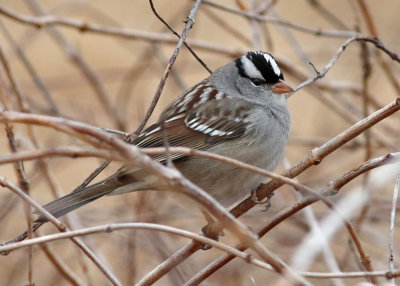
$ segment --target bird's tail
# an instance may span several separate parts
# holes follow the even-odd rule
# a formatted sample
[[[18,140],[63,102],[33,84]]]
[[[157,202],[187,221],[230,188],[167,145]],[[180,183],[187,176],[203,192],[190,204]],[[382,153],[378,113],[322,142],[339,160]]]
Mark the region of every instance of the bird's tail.
[[[45,205],[43,207],[55,217],[59,217],[82,206],[103,196],[108,194],[113,191],[118,187],[109,183],[109,181],[105,180],[80,189],[79,188],[72,192]],[[34,222],[47,222],[48,220],[45,216],[41,214]]]

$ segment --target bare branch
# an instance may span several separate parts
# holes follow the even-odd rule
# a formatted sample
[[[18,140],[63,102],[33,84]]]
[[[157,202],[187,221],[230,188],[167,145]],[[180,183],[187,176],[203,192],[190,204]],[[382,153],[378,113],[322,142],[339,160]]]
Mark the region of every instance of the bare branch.
[[[194,5],[189,14],[187,20],[185,27],[182,33],[171,57],[166,68],[158,86],[156,92],[143,120],[139,126],[133,134],[134,135],[138,135],[142,130],[146,124],[154,110],[155,107],[160,97],[168,76],[184,42],[188,34],[194,23],[195,16],[203,0],[197,0]]]

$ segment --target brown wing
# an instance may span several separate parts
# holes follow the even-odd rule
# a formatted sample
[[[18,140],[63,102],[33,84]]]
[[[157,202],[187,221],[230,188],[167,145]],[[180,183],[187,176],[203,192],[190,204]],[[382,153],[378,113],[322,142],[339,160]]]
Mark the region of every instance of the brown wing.
[[[161,122],[158,122],[152,125],[148,128],[139,136],[136,139],[133,143],[137,146],[142,148],[161,147],[165,146],[163,134],[165,132],[167,139],[169,145],[173,147],[186,147],[201,150],[207,149],[206,137],[207,138],[205,134],[198,132],[186,127],[185,120],[186,114],[182,114],[166,120],[163,127],[165,131],[163,131]],[[154,155],[153,158],[161,162],[165,162],[165,155]],[[171,157],[174,160],[184,157],[182,154],[172,154]]]
[[[167,136],[168,144],[173,147],[186,147],[199,150],[207,150],[212,146],[222,141],[235,139],[240,137],[245,133],[248,126],[247,118],[249,114],[249,108],[245,107],[245,103],[240,100],[229,100],[229,106],[226,98],[208,100],[208,101],[190,110],[190,113],[186,110],[176,115],[176,105],[171,105],[161,117],[165,119],[152,125],[139,135],[133,143],[139,147],[143,148],[150,147],[164,147],[163,131]],[[153,158],[161,162],[165,161],[165,155],[157,155]],[[171,159],[176,160],[185,156],[181,154],[173,154]],[[234,113],[230,112],[233,104],[235,104]],[[162,123],[164,129],[162,131]]]

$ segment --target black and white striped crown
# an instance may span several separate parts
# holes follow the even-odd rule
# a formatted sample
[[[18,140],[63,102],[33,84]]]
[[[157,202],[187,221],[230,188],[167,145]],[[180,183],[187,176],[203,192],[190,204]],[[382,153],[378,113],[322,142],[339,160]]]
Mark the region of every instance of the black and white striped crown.
[[[241,76],[251,79],[251,80],[256,79],[263,81],[268,84],[273,84],[277,83],[280,79],[283,80],[283,75],[276,61],[273,56],[265,52],[253,51],[247,53],[241,57],[236,59],[236,65]]]

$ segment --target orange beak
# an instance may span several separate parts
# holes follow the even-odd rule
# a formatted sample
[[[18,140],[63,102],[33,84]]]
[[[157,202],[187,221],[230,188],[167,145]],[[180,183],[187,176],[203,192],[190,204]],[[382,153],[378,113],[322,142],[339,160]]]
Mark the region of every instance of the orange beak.
[[[286,83],[282,80],[279,80],[279,82],[273,85],[272,90],[274,93],[279,94],[284,94],[293,92],[293,89]]]

